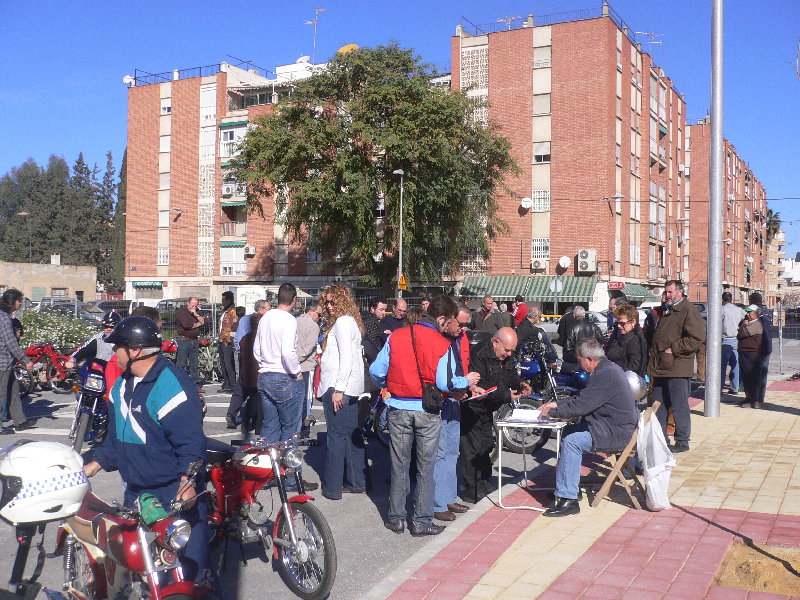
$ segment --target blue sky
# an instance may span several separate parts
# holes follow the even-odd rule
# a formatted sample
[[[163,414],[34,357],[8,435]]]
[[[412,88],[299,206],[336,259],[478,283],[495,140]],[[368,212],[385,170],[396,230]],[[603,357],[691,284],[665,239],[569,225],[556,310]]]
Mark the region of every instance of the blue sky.
[[[313,17],[316,6],[328,9],[319,15],[316,58],[321,63],[344,44],[375,45],[397,40],[443,71],[449,71],[450,37],[463,16],[479,26],[507,16],[541,15],[599,7],[600,0],[540,0],[491,2],[467,0],[457,2],[336,0],[227,3],[183,0],[122,2],[118,0],[67,2],[61,0],[28,2],[0,1],[0,57],[0,129],[4,136],[0,151],[0,174],[31,158],[43,165],[51,154],[63,156],[71,165],[81,150],[89,163],[105,166],[105,151],[112,150],[118,169],[126,139],[126,89],[121,77],[137,68],[155,73],[234,60],[228,54],[269,70],[311,53],[313,28],[303,22]],[[788,242],[787,255],[800,251],[800,201],[782,199],[800,197],[800,80],[794,69],[800,35],[800,1],[776,0],[760,3],[743,0],[725,1],[725,134],[767,189],[771,207],[783,215]],[[610,5],[634,31],[651,32],[657,37],[637,36],[685,95],[689,122],[704,116],[710,105],[710,0],[615,0]]]

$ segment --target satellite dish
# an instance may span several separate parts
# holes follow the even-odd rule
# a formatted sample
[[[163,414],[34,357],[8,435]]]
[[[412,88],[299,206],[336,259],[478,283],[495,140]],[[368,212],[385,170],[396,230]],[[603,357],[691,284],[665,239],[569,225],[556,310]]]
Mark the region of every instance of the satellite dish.
[[[297,59],[296,63],[305,63],[309,62],[310,58],[310,56],[304,55]]]
[[[754,262],[754,258],[752,256],[748,256],[746,259],[747,262],[751,264]]]
[[[133,76],[129,75],[125,75],[122,79],[122,82],[127,85],[129,85],[133,84],[135,80]]]
[[[336,52],[338,53],[345,54],[359,49],[359,46],[356,44],[348,44],[343,46]]]
[[[529,197],[525,197],[521,199],[520,203],[520,207],[525,210],[529,210],[532,206],[532,199]]]
[[[563,269],[568,269],[571,264],[571,259],[567,256],[561,256],[558,262],[558,265]]]

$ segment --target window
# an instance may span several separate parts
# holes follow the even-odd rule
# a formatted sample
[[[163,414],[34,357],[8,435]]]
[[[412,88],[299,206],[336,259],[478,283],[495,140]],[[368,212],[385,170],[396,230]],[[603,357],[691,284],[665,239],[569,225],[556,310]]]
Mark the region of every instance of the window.
[[[158,210],[158,227],[169,227],[169,222],[170,210]]]
[[[245,96],[244,106],[246,107],[269,104],[270,102],[270,94],[263,92],[265,93],[261,93]]]
[[[547,163],[551,162],[551,144],[548,140],[547,142],[538,142],[533,144],[533,163]]]
[[[171,142],[171,135],[160,136],[159,143],[159,152],[170,152]]]
[[[538,94],[533,96],[533,109],[534,115],[543,114],[551,114],[551,94]]]
[[[547,46],[541,47],[534,48],[534,55],[533,68],[543,68],[551,66],[551,46]]]
[[[550,238],[533,238],[531,246],[531,259],[550,259]]]
[[[318,250],[313,249],[310,247],[308,247],[307,252],[307,263],[318,263],[322,261],[322,253]]]
[[[228,130],[223,130],[221,133],[222,137],[221,138],[223,142],[234,141],[235,137],[235,134],[233,129],[226,129]]]
[[[550,202],[551,198],[551,193],[549,189],[547,190],[532,190],[532,205],[531,212],[545,212],[551,210]]]
[[[160,173],[159,176],[159,189],[170,189],[170,173]]]
[[[54,297],[66,297],[68,289],[66,288],[51,288],[51,296]]]
[[[374,218],[379,219],[385,217],[385,200],[382,196],[377,199],[376,207],[374,211]],[[308,261],[311,262],[320,262],[318,261]]]
[[[166,98],[162,98],[161,102],[160,115],[167,115],[171,114],[171,97]]]
[[[274,261],[276,263],[288,263],[288,249],[289,245],[285,242],[277,242],[276,240],[274,247],[275,256]]]
[[[162,266],[169,265],[169,247],[159,247],[157,253],[157,265]]]

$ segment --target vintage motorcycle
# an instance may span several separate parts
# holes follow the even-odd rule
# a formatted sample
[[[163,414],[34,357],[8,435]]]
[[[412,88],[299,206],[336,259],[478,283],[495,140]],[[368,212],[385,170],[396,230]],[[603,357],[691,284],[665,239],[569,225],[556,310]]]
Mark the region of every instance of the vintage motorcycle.
[[[76,371],[66,368],[65,364],[70,358],[69,353],[63,354],[52,344],[32,344],[24,350],[25,355],[33,364],[32,374],[35,381],[39,384],[40,388],[52,390],[57,393],[67,393],[72,391]]]
[[[95,358],[90,358],[85,361],[78,371],[78,379],[80,383],[75,388],[77,395],[77,402],[75,414],[69,435],[73,442],[73,448],[79,453],[85,441],[91,446],[100,445],[107,434],[108,418],[105,372],[106,361]]]
[[[135,508],[128,508],[117,504],[109,505],[90,492],[85,495],[78,513],[67,519],[58,531],[58,550],[63,552],[64,574],[64,594],[48,591],[49,598],[64,600],[99,600],[123,597],[152,600],[183,600],[198,599],[209,600],[213,597],[211,588],[184,579],[177,552],[188,543],[191,531],[190,524],[177,516],[185,502],[174,501],[168,511],[152,496],[145,493],[137,499]],[[193,482],[203,464],[199,461],[191,466],[187,474]]]
[[[210,485],[209,522],[213,533],[212,544],[223,544],[220,560],[220,575],[224,571],[230,540],[236,541],[242,549],[245,542],[262,544],[268,561],[271,552],[284,581],[294,594],[306,600],[316,600],[327,597],[335,578],[337,566],[336,550],[332,532],[322,513],[312,503],[313,498],[305,494],[300,469],[303,457],[296,435],[292,440],[278,443],[268,443],[262,439],[238,443],[239,448],[208,439],[206,458]],[[287,487],[290,477],[296,485],[296,493],[290,497]]]

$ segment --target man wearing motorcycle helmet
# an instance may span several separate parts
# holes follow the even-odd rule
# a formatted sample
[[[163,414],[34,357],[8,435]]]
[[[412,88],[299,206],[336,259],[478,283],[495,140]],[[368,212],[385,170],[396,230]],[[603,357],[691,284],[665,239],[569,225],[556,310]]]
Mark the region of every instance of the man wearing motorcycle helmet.
[[[92,477],[102,469],[108,471],[118,470],[126,484],[125,504],[130,506],[144,493],[151,493],[167,508],[174,499],[190,502],[197,494],[186,474],[190,464],[205,457],[206,438],[203,433],[201,403],[195,386],[186,372],[171,363],[161,355],[162,337],[156,323],[146,317],[132,316],[121,321],[105,341],[114,345],[115,356],[124,373],[116,382],[109,395],[109,432],[102,445],[95,449],[94,460],[83,467],[88,477]],[[207,505],[202,499],[185,505],[183,516],[192,526],[192,535],[181,556],[185,579],[194,580],[207,563],[208,554],[206,528]]]
[[[108,362],[114,354],[113,345],[107,342],[106,339],[111,333],[116,325],[122,320],[121,316],[115,311],[111,311],[104,314],[101,321],[103,327],[102,331],[91,337],[71,354],[69,360],[65,362],[65,367],[69,369],[74,368],[77,363],[89,358],[96,358]]]

